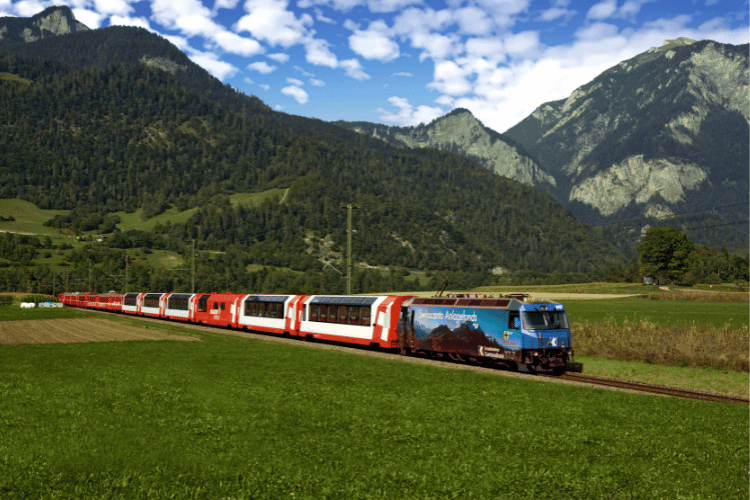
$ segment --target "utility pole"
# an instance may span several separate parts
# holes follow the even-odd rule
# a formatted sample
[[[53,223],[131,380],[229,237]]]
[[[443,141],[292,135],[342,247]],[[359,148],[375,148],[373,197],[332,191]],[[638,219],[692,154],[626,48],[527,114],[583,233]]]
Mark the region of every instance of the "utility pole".
[[[346,278],[347,282],[347,287],[346,291],[347,295],[351,295],[352,258],[352,210],[358,208],[351,203],[340,208],[347,209],[347,274]]]

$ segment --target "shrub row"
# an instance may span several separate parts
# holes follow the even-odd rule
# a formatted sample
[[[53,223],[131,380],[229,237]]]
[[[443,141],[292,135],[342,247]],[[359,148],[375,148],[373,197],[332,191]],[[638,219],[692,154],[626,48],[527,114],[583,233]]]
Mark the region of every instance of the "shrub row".
[[[686,324],[675,326],[659,325],[648,320],[628,321],[619,325],[612,316],[603,322],[594,324],[584,322],[577,324],[574,333],[576,341],[576,353],[618,360],[633,360],[665,365],[709,367],[748,372],[750,363],[748,356],[748,348],[749,334],[746,328],[731,328],[727,325],[719,329]]]

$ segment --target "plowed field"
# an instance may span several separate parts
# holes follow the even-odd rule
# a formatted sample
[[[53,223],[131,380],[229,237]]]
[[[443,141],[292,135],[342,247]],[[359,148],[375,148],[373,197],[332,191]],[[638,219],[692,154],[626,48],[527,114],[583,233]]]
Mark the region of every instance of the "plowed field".
[[[159,330],[131,325],[105,318],[78,318],[76,319],[61,319],[6,321],[0,322],[0,345],[28,344],[71,343],[119,341],[142,340],[173,340],[194,341],[200,339],[188,336],[167,333]]]

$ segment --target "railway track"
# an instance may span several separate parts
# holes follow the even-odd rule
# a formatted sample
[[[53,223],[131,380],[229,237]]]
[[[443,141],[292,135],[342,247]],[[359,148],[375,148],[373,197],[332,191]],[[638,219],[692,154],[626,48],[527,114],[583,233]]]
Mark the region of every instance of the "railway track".
[[[732,403],[750,404],[750,400],[736,396],[696,391],[656,385],[637,382],[631,382],[604,378],[576,373],[566,373],[554,378],[593,385],[603,386],[626,390],[677,397],[688,399]]]

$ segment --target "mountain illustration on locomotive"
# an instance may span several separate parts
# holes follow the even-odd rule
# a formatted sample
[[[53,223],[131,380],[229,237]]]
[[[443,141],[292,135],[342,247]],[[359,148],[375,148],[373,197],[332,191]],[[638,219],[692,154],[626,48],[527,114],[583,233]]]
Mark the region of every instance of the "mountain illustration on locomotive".
[[[402,305],[402,314],[399,325],[402,348],[409,352],[442,353],[454,360],[472,360],[491,361],[515,367],[522,371],[559,372],[566,368],[575,369],[569,322],[563,304],[549,302],[523,303],[514,298],[477,298],[448,297],[444,298],[415,298]]]

